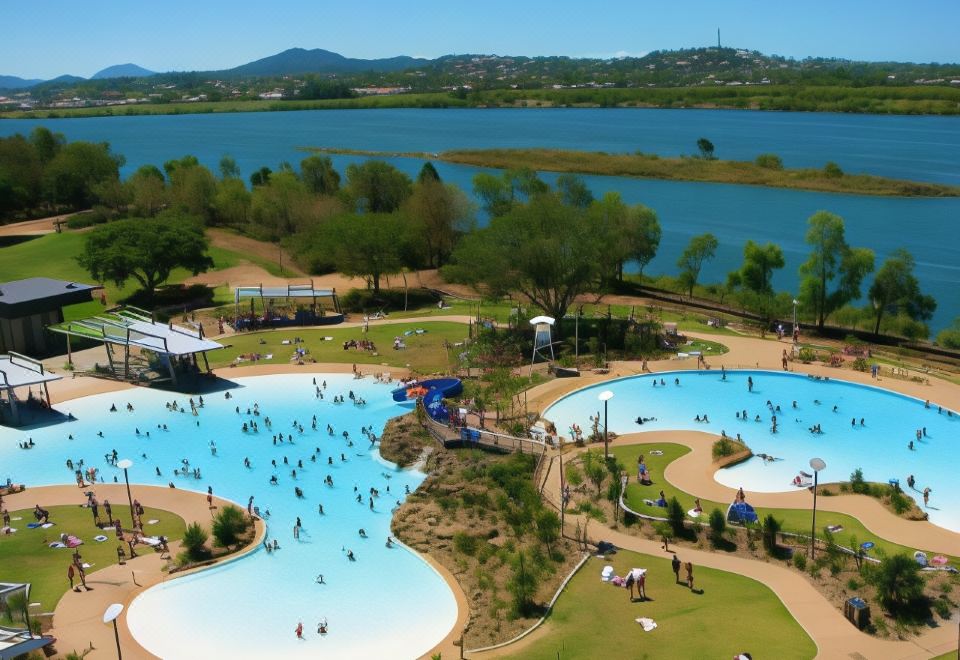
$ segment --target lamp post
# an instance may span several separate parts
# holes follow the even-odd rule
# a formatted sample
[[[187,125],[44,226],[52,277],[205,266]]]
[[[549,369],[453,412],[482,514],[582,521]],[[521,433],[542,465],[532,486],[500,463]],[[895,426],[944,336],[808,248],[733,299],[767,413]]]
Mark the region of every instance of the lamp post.
[[[124,605],[119,603],[115,603],[108,606],[103,616],[103,623],[107,624],[112,622],[114,630],[117,649],[117,654],[118,660],[122,660],[122,655],[116,620],[120,615],[124,609]]]
[[[792,332],[795,336],[798,325],[797,318],[797,307],[800,302],[796,299],[792,299],[793,309],[793,325]]]
[[[816,508],[818,479],[818,473],[827,466],[821,458],[812,458],[809,462],[810,467],[814,470],[813,503],[812,524],[810,558],[813,559],[815,551]]]
[[[599,394],[598,399],[604,403],[604,439],[605,459],[609,457],[608,443],[609,445],[608,436],[608,401],[614,397],[614,393],[608,389]]]
[[[117,467],[123,469],[131,516],[131,528],[135,527],[134,526],[135,513],[130,488],[128,476],[128,469],[133,466],[133,462],[129,459],[123,459],[117,462]]]

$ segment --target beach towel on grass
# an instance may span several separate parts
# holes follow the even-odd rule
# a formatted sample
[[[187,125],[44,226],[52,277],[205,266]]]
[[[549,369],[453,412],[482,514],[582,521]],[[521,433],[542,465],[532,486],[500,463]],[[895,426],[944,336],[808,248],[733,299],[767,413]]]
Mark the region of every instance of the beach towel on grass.
[[[645,632],[649,632],[657,628],[657,623],[653,620],[649,618],[645,617],[641,617],[634,620],[640,624]]]

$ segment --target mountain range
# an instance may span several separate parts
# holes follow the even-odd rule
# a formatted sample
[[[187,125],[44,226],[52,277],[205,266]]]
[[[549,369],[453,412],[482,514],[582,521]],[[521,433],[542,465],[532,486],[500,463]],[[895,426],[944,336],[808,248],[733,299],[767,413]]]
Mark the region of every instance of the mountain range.
[[[349,58],[337,53],[321,49],[291,48],[280,53],[250,62],[230,69],[203,73],[226,78],[288,75],[310,73],[343,74],[366,72],[395,72],[431,63],[427,59],[404,56],[376,59]],[[129,77],[136,78],[153,76],[158,74],[133,63],[126,63],[107,67],[91,76],[90,80],[99,80]],[[76,76],[61,76],[52,80],[26,79],[10,75],[0,75],[0,89],[24,89],[43,83],[79,82],[86,79]]]

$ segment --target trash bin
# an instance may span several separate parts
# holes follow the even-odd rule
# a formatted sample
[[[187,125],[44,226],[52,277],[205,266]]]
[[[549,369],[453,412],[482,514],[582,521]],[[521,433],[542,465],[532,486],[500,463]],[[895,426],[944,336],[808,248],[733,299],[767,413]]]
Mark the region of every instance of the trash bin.
[[[844,616],[854,625],[861,630],[868,625],[870,618],[870,607],[862,598],[854,597],[847,600],[844,605]]]

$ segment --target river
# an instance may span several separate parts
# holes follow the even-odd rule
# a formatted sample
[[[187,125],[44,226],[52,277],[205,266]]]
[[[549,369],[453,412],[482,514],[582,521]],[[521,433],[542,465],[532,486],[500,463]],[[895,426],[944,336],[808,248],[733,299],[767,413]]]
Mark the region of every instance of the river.
[[[669,156],[694,153],[699,136],[712,140],[719,158],[751,160],[761,153],[778,153],[787,167],[819,167],[829,160],[838,163],[845,171],[960,185],[960,118],[762,112],[722,110],[557,109],[425,110],[344,110],[0,121],[0,136],[29,130],[43,124],[73,140],[109,141],[115,152],[125,155],[124,175],[146,163],[159,164],[190,153],[216,172],[221,155],[232,154],[245,176],[264,165],[275,169],[282,160],[297,164],[305,155],[300,147],[317,146],[368,150],[437,152],[457,148],[516,147],[550,147],[615,152],[641,151]],[[659,255],[648,268],[647,273],[674,273],[676,259],[691,236],[711,230],[721,239],[717,257],[703,268],[701,281],[718,281],[739,265],[745,240],[777,242],[784,250],[788,265],[774,278],[777,288],[796,291],[796,270],[807,252],[803,240],[806,218],[822,208],[845,217],[849,243],[875,249],[879,263],[894,249],[905,246],[915,256],[922,289],[938,300],[938,310],[930,325],[934,333],[960,314],[960,248],[953,234],[960,215],[960,199],[902,199],[817,193],[746,186],[588,176],[587,181],[596,194],[615,189],[630,203],[643,203],[657,210],[664,232]],[[477,168],[437,163],[441,177],[468,190]],[[423,163],[417,159],[389,159],[413,176]],[[333,158],[339,170],[360,158],[338,155]]]

